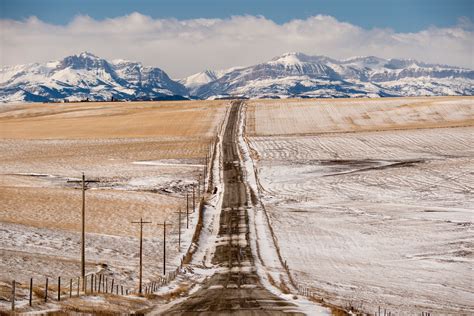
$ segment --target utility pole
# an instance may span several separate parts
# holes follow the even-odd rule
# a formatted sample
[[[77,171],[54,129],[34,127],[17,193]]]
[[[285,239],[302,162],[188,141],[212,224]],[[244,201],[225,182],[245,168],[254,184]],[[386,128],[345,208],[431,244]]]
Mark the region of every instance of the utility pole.
[[[159,226],[163,226],[163,275],[166,275],[166,229],[167,223],[166,225],[166,220],[162,223],[164,224],[156,224]]]
[[[206,154],[204,169],[204,173],[203,186],[203,190],[205,193],[206,187],[206,183],[207,173],[208,157]]]
[[[136,224],[140,224],[140,232],[139,257],[139,293],[141,296],[142,292],[142,264],[143,244],[143,225],[145,224],[152,223],[148,221],[143,221],[143,219],[141,217],[139,222],[132,222],[130,223]]]
[[[82,175],[82,223],[81,244],[81,275],[83,282],[83,289],[85,292],[85,281],[84,283],[85,277],[85,192],[86,188],[85,183],[85,176],[83,172]]]
[[[201,192],[201,174],[199,174],[198,177],[198,200],[200,200]]]
[[[181,208],[179,208],[178,215],[179,213],[178,226],[178,252],[182,251],[181,250],[181,221],[182,223],[181,218],[182,218],[181,213]]]
[[[192,213],[196,212],[195,211],[195,185],[193,182],[192,187]]]
[[[189,227],[189,194],[190,193],[186,192],[186,229],[190,228]]]
[[[85,291],[86,290],[85,285],[85,191],[89,188],[86,186],[90,183],[95,183],[100,181],[96,180],[85,180],[85,176],[83,172],[82,174],[82,179],[78,180],[69,180],[66,182],[70,183],[81,184],[82,196],[82,203],[81,216],[82,220],[81,225],[81,277],[83,281],[83,290]]]

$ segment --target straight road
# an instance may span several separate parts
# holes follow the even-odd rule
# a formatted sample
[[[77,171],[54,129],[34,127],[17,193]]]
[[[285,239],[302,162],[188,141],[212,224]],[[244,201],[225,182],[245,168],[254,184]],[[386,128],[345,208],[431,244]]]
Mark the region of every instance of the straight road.
[[[166,315],[220,315],[224,314],[241,315],[302,315],[302,313],[295,312],[296,306],[290,302],[284,300],[265,289],[262,285],[256,272],[254,260],[250,246],[247,190],[239,157],[237,144],[239,117],[243,102],[233,100],[223,138],[224,194],[223,204],[220,215],[220,223],[216,251],[213,258],[213,263],[221,267],[220,271],[214,274],[200,290],[193,294],[185,301],[167,311]]]

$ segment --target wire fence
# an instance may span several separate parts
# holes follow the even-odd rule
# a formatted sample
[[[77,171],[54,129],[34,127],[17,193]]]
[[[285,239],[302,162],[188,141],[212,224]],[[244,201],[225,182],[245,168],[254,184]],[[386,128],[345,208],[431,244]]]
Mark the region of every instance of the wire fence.
[[[84,278],[79,277],[67,278],[59,276],[55,278],[47,277],[43,279],[31,278],[26,282],[21,282],[16,280],[0,285],[0,302],[9,302],[11,305],[11,310],[14,311],[19,307],[24,308],[26,305],[31,307],[38,306],[54,301],[58,302],[72,298],[91,295],[104,294],[124,296],[141,294],[137,288],[130,288],[124,285],[117,279],[106,274],[104,270],[99,272],[87,274]],[[165,276],[160,276],[149,282],[144,285],[144,294],[150,294],[169,284],[181,274],[186,272],[183,268],[183,264],[191,262],[193,253],[197,250],[197,245],[203,224],[205,198],[201,195],[198,206],[198,218],[191,244],[181,259],[181,263],[175,270],[168,272]],[[203,188],[203,192],[208,193],[212,192],[213,180],[212,171],[217,148],[216,144],[219,140],[217,134],[209,144],[204,167]]]
[[[344,309],[355,314],[381,316],[394,316],[401,313],[392,311],[387,308],[382,306],[378,306],[377,310],[373,313],[369,313],[361,311],[361,309],[351,305]],[[307,298],[314,301],[321,302],[322,300],[319,294],[314,290],[308,287],[298,284],[297,286],[298,294]],[[431,312],[422,311],[422,312],[416,315],[425,316],[431,316]]]
[[[6,301],[11,303],[11,310],[14,311],[17,303],[21,302],[23,307],[26,300],[28,306],[32,307],[54,301],[58,302],[68,298],[77,297],[87,295],[92,295],[100,293],[122,295],[128,295],[131,291],[129,288],[125,287],[116,280],[107,276],[102,272],[88,274],[84,277],[64,278],[60,276],[53,278],[47,277],[41,280],[33,278],[26,282],[22,282],[14,280],[9,284],[6,284],[0,287],[0,301]]]

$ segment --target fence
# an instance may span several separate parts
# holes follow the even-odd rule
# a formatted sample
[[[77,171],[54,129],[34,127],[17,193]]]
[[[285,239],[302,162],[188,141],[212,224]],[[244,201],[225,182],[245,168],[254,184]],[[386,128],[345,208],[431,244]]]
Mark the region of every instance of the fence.
[[[386,308],[382,308],[380,305],[374,313],[365,313],[360,310],[363,308],[357,308],[350,304],[346,309],[346,310],[356,314],[366,315],[383,316],[394,316],[398,314],[391,311]],[[306,297],[314,301],[323,302],[320,296],[314,291],[311,288],[300,285],[297,286],[298,294]],[[424,316],[431,316],[431,312],[426,312],[422,311],[419,315]]]
[[[69,298],[101,293],[99,294],[127,295],[136,294],[136,290],[131,290],[118,283],[114,278],[109,278],[104,273],[100,272],[87,275],[81,283],[81,277],[69,278],[66,284],[62,283],[61,276],[56,279],[45,278],[39,286],[31,277],[29,283],[24,283],[13,280],[10,287],[4,288],[0,288],[0,300],[7,300],[11,302],[11,310],[15,311],[17,301],[27,299],[29,307],[46,303],[50,300],[60,301]],[[186,253],[181,260],[181,264],[174,270],[156,280],[147,283],[144,287],[144,293],[149,294],[158,290],[159,287],[167,285],[177,277],[182,271],[183,264],[190,262],[195,251],[203,225],[204,208],[205,198],[201,197],[198,207],[198,219],[191,243]],[[219,136],[216,135],[210,144],[206,158],[204,185],[203,191],[208,193],[212,192],[213,182],[212,171],[214,164]]]
[[[82,283],[80,277],[71,278],[65,279],[60,277],[56,278],[49,278],[47,277],[43,280],[39,281],[32,278],[26,283],[13,280],[10,287],[2,289],[0,297],[11,302],[11,310],[14,311],[16,307],[16,303],[20,300],[27,300],[29,306],[38,305],[52,301],[60,301],[69,298],[98,293],[121,295],[128,295],[131,291],[120,284],[113,278],[109,278],[103,272],[86,275]]]
[[[198,243],[201,230],[202,230],[203,224],[204,208],[205,200],[203,196],[199,202],[198,209],[198,220],[192,239],[192,241],[187,251],[183,256],[181,260],[181,264],[174,270],[166,274],[166,276],[161,276],[154,280],[149,282],[144,285],[144,294],[150,294],[158,290],[159,287],[167,285],[172,281],[176,279],[179,274],[183,273],[182,266],[187,263],[191,262],[192,256],[196,250],[196,244]]]
[[[188,249],[181,259],[181,264],[174,270],[166,274],[166,276],[161,276],[154,280],[144,284],[143,292],[146,294],[150,294],[158,290],[162,286],[168,285],[171,281],[175,280],[178,275],[182,273],[183,264],[187,264],[191,262],[193,255],[197,249],[197,245],[199,241],[199,237],[201,233],[203,225],[205,198],[201,196],[198,206],[198,219],[192,239],[191,243]],[[208,185],[203,188],[203,192],[211,193],[213,184],[212,177],[212,170],[217,148],[218,137],[217,135],[209,147],[209,160],[206,159],[206,164],[205,169],[211,171],[207,173],[204,179],[204,183]]]

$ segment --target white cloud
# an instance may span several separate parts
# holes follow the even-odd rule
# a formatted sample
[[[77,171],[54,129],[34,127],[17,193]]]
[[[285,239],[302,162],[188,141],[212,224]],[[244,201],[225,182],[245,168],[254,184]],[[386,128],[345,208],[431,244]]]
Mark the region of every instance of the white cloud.
[[[249,65],[264,61],[286,52],[297,51],[313,55],[325,55],[336,58],[346,58],[357,55],[372,55],[388,58],[413,58],[428,62],[442,63],[474,68],[474,33],[472,21],[463,17],[456,26],[445,28],[432,27],[415,33],[397,33],[390,29],[364,29],[355,25],[339,21],[333,17],[320,15],[303,20],[293,20],[281,25],[260,16],[237,16],[227,19],[196,19],[190,20],[156,19],[137,13],[125,16],[111,19],[95,20],[87,16],[78,16],[67,25],[63,26],[49,24],[32,17],[24,21],[0,20],[0,60],[2,65],[37,62],[59,59],[65,56],[83,51],[87,51],[108,59],[120,58],[140,61],[147,65],[157,66],[168,72],[172,77],[177,78],[207,69],[218,69],[241,65]]]

